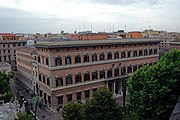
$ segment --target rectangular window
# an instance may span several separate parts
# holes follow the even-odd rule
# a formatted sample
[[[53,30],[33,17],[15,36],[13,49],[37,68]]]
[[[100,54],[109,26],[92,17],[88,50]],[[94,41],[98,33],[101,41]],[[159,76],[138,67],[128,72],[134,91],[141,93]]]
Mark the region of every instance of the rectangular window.
[[[131,57],[131,51],[128,51],[128,58]]]
[[[45,76],[43,76],[43,82],[45,85]]]
[[[52,105],[51,104],[51,96],[48,95],[48,104]]]
[[[38,62],[41,63],[40,56],[38,56]]]
[[[93,89],[93,93],[96,92],[97,88],[93,88],[92,91]]]
[[[67,94],[67,102],[71,102],[72,100],[72,94]]]
[[[47,85],[50,86],[50,78],[48,76],[47,81]]]
[[[77,92],[76,94],[77,98],[77,101],[81,100],[81,92]]]
[[[41,76],[39,73],[39,81],[42,81]]]
[[[58,105],[62,105],[63,103],[63,96],[59,96],[57,97],[58,103]]]
[[[40,97],[42,97],[42,90],[40,90]]]
[[[90,96],[90,90],[85,90],[85,98],[89,98]]]
[[[42,64],[44,64],[44,56],[42,56]]]
[[[49,65],[49,58],[47,56],[46,61],[46,65]]]

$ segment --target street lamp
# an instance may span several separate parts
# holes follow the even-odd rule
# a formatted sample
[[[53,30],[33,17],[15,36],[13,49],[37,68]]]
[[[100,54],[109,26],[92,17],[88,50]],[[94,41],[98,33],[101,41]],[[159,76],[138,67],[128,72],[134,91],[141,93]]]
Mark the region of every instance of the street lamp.
[[[37,108],[42,99],[42,97],[38,96],[36,96],[32,98],[32,100],[35,105],[35,111],[34,120],[36,120],[36,116]]]

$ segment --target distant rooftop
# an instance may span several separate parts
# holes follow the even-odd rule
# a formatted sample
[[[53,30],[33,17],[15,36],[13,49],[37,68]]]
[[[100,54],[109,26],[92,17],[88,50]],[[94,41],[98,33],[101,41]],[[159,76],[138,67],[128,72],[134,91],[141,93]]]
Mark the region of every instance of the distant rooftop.
[[[113,39],[109,40],[107,39],[105,40],[73,40],[57,41],[37,41],[36,40],[35,47],[39,48],[38,47],[50,48],[59,47],[73,47],[90,46],[107,45],[118,45],[125,44],[142,43],[158,43],[161,41],[158,39]]]
[[[9,43],[26,43],[28,41],[26,40],[3,40],[1,41],[0,39],[0,44]]]

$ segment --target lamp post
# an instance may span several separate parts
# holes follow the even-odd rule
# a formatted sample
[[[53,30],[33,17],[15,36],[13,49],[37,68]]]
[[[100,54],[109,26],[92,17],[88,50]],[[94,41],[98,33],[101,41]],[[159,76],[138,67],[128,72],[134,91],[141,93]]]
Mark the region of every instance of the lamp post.
[[[34,105],[35,103],[35,111],[34,120],[36,120],[36,118],[37,108],[42,99],[43,98],[39,96],[35,96],[34,98],[33,96],[33,100],[32,98]]]

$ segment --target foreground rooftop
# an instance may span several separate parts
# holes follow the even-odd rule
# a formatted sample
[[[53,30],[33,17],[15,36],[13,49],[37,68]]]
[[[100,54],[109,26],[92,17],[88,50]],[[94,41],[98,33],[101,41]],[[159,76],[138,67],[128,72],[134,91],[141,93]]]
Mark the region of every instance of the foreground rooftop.
[[[156,39],[110,39],[112,40],[107,39],[105,40],[72,40],[56,41],[36,41],[35,45],[37,48],[40,47],[49,48],[66,47],[75,47],[92,46],[109,45],[121,45],[126,44],[143,43],[158,43],[162,40]]]

